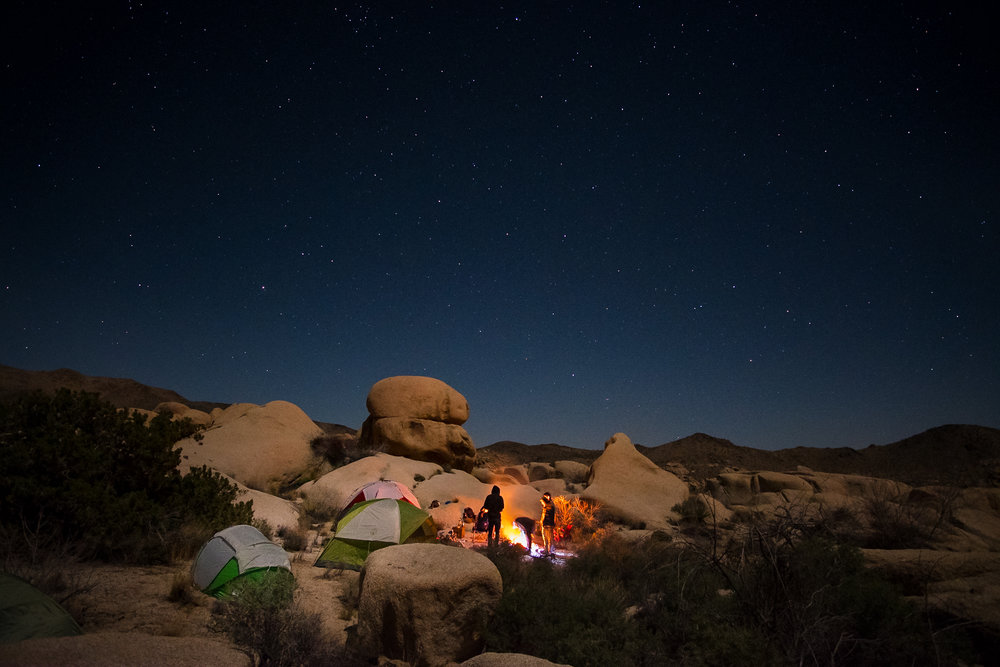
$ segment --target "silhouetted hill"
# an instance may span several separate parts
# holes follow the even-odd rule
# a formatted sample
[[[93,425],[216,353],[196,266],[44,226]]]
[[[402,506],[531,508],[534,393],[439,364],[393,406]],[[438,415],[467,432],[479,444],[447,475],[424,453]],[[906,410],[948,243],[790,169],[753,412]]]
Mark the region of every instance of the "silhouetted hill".
[[[1000,430],[974,425],[944,425],[888,445],[872,445],[863,449],[799,447],[774,451],[759,450],[735,445],[727,440],[700,433],[654,447],[636,446],[637,450],[662,468],[671,463],[682,464],[696,480],[713,477],[728,469],[784,471],[803,466],[816,471],[844,474],[856,474],[900,480],[912,485],[1000,486]],[[579,449],[552,444],[532,445],[503,441],[478,449],[480,459],[486,462],[499,461],[509,464],[537,461],[576,460],[590,464],[602,451]]]
[[[148,386],[131,379],[87,376],[70,369],[60,369],[52,371],[31,371],[0,365],[0,399],[20,392],[40,390],[46,393],[52,393],[63,387],[76,391],[84,391],[98,394],[101,398],[120,408],[128,407],[153,410],[162,402],[178,402],[200,410],[209,412],[216,407],[226,407],[230,404],[190,400],[171,390]]]
[[[60,369],[52,371],[31,371],[0,365],[0,400],[12,395],[23,392],[39,391],[52,394],[60,388],[99,394],[100,398],[120,408],[138,408],[153,411],[160,403],[177,402],[209,413],[215,408],[227,408],[229,403],[190,400],[171,390],[145,385],[131,379],[87,376],[70,369]],[[339,424],[316,422],[326,434],[356,434],[356,429]]]
[[[477,448],[477,459],[481,464],[494,465],[517,465],[533,461],[544,462],[552,462],[560,460],[569,460],[578,461],[588,464],[592,463],[602,452],[598,450],[594,450],[575,448],[552,443],[548,444],[528,445],[512,441],[500,441],[488,446]]]

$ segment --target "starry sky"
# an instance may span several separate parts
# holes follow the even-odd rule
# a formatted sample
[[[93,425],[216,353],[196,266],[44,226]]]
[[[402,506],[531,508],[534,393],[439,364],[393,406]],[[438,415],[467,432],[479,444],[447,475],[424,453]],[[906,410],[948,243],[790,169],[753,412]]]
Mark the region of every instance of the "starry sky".
[[[30,370],[65,368],[172,389],[193,400],[236,402],[292,401],[314,419],[360,427],[370,385],[389,375],[430,375],[465,394],[472,409],[466,428],[479,447],[501,440],[598,448],[616,431],[650,447],[700,431],[754,448],[883,445],[949,422],[1000,427],[1000,158],[998,57],[983,3],[849,2],[643,2],[492,3],[68,2],[13,0],[2,8],[0,363]]]

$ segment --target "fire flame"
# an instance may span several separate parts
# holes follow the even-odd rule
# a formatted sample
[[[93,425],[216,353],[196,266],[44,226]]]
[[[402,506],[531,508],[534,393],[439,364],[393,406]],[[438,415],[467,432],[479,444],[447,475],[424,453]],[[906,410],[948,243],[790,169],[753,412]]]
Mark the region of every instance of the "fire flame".
[[[501,538],[514,544],[519,545],[527,549],[528,545],[527,537],[520,526],[512,522],[503,522],[501,526]]]

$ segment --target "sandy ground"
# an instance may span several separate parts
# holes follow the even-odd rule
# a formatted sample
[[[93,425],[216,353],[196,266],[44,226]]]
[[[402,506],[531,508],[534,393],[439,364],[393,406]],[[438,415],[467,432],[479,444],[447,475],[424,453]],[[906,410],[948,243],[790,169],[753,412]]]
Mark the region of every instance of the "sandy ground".
[[[248,664],[246,658],[224,635],[212,630],[212,608],[219,602],[190,586],[189,572],[191,560],[168,566],[126,566],[95,563],[76,564],[66,570],[64,577],[69,590],[80,590],[63,604],[78,621],[84,633],[84,637],[30,640],[16,644],[0,646],[0,665],[46,665],[53,664],[96,665],[127,664],[131,665]],[[345,613],[341,597],[343,591],[357,591],[359,572],[331,570],[312,566],[319,552],[313,548],[292,555],[291,563],[297,584],[295,599],[302,609],[320,614],[325,632],[341,645],[346,641],[348,627],[356,622],[356,616]],[[174,586],[185,584],[188,595],[170,597]]]

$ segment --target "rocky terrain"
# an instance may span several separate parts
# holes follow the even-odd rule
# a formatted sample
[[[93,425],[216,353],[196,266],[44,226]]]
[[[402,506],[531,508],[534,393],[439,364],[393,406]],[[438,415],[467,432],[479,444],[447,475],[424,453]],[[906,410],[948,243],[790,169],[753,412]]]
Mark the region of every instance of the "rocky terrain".
[[[962,486],[1000,486],[1000,430],[972,425],[943,425],[894,443],[870,445],[862,449],[801,447],[772,451],[739,446],[725,439],[700,433],[655,446],[636,445],[637,450],[658,465],[681,464],[694,479],[707,479],[726,469],[785,470],[801,466],[824,472],[867,475],[898,480],[912,485],[947,484]],[[154,410],[162,404],[177,403],[202,412],[230,407],[225,403],[190,400],[171,390],[147,386],[130,379],[86,376],[74,370],[31,371],[0,365],[0,399],[18,392],[37,390],[51,392],[60,387],[92,392],[118,407]],[[601,450],[573,448],[557,444],[523,444],[507,440],[487,445],[481,444],[475,449],[480,462],[489,465],[570,460],[590,464],[601,454]],[[336,435],[356,435],[361,428],[322,422],[314,422],[324,433]]]
[[[582,450],[554,444],[528,445],[506,441],[476,448],[462,427],[470,412],[463,396],[433,378],[388,378],[376,384],[368,398],[369,418],[358,432],[348,426],[318,423],[293,404],[278,400],[265,405],[194,402],[168,390],[147,387],[130,380],[86,377],[72,371],[30,372],[0,366],[0,397],[27,390],[51,391],[62,386],[94,392],[120,408],[170,412],[203,426],[202,438],[180,441],[183,468],[206,465],[232,479],[254,503],[255,515],[279,533],[302,529],[307,511],[324,517],[336,513],[353,490],[372,479],[393,479],[409,486],[442,533],[461,524],[464,507],[478,508],[494,483],[502,487],[509,516],[535,516],[542,491],[599,505],[605,522],[628,539],[643,540],[654,534],[685,540],[683,507],[702,506],[723,540],[738,534],[748,519],[780,515],[806,522],[840,509],[875,522],[885,514],[930,526],[920,548],[866,548],[865,561],[900,581],[921,581],[923,602],[965,623],[975,623],[1000,636],[1000,430],[972,425],[945,425],[894,443],[862,448],[754,450],[702,433],[652,447],[633,444],[625,433],[611,435],[601,450]],[[197,598],[187,607],[165,601],[185,563],[172,568],[134,568],[82,565],[82,574],[106,582],[81,594],[86,642],[106,641],[107,646],[78,649],[109,658],[123,645],[181,637],[228,646],[207,629],[210,603]],[[351,573],[334,577],[310,564],[330,530],[329,521],[312,524],[292,562],[302,604],[323,614],[330,636],[345,638],[349,622],[336,600],[358,582]],[[157,647],[158,657],[177,651],[175,664],[182,664],[191,643]],[[359,627],[388,637],[401,631],[358,618]],[[141,581],[144,593],[124,600],[112,591],[134,586]],[[242,656],[218,657],[219,664],[241,664]],[[402,584],[390,581],[383,588],[393,590]],[[419,561],[406,564],[420,572]]]

